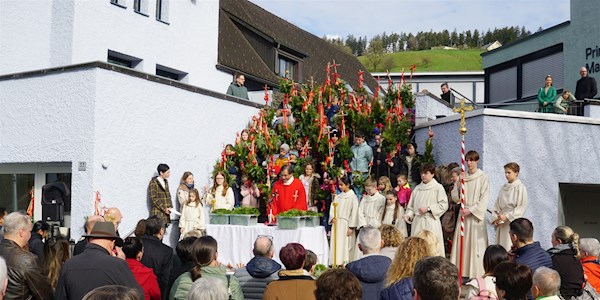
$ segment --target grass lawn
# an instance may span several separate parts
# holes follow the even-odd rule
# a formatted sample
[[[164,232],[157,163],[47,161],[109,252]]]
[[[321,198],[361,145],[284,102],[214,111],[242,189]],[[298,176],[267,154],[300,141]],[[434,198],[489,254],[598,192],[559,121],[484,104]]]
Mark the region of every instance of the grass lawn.
[[[411,51],[395,53],[388,53],[384,54],[383,62],[378,65],[377,70],[371,70],[372,67],[366,58],[366,56],[362,56],[358,58],[370,72],[384,72],[389,66],[386,62],[390,56],[392,59],[393,65],[390,72],[401,72],[403,67],[407,73],[410,72],[410,65],[415,63],[417,72],[446,71],[477,71],[482,70],[482,59],[480,55],[483,51],[479,49],[470,49],[468,50],[433,50]]]

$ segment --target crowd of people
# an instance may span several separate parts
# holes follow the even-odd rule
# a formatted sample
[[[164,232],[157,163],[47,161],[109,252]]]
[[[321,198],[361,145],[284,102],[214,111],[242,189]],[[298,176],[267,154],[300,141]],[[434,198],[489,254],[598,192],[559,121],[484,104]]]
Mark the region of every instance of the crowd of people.
[[[581,67],[580,72],[581,78],[577,81],[575,93],[574,95],[569,91],[565,89],[560,95],[557,95],[557,91],[553,84],[553,79],[551,75],[547,75],[545,78],[545,85],[538,90],[537,98],[539,106],[538,111],[545,113],[576,114],[573,108],[576,108],[575,100],[593,99],[597,93],[597,84],[594,78],[588,76],[588,71],[586,67]]]

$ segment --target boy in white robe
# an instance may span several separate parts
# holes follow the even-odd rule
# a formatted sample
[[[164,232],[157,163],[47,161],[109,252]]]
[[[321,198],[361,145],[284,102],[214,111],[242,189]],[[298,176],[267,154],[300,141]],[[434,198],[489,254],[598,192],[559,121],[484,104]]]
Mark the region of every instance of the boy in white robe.
[[[509,252],[512,245],[509,232],[510,228],[509,224],[514,220],[523,217],[526,211],[528,203],[528,198],[527,191],[523,183],[518,179],[520,168],[517,163],[511,162],[504,166],[505,175],[508,182],[504,184],[501,188],[492,213],[492,225],[496,226],[496,244],[501,245]]]
[[[346,177],[339,179],[339,187],[342,192],[336,196],[330,207],[329,224],[332,224],[331,238],[330,243],[330,256],[329,260],[330,264],[339,266],[344,265],[350,262],[354,259],[354,250],[356,243],[355,229],[358,225],[358,199],[353,191],[350,187],[350,180]],[[334,219],[334,204],[338,204],[335,210],[336,216]]]

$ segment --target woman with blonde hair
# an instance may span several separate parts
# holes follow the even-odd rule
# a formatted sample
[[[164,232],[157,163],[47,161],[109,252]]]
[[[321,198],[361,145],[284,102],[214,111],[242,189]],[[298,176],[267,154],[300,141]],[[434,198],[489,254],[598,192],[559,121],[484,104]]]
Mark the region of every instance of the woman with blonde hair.
[[[380,251],[380,254],[388,257],[393,260],[402,241],[403,241],[404,237],[400,231],[396,227],[392,225],[385,224],[380,227],[380,229],[383,246]]]
[[[180,181],[180,184],[177,191],[177,198],[181,209],[188,200],[190,190],[194,189],[194,178],[192,172],[187,171],[185,172],[184,172]]]
[[[409,237],[402,242],[399,247],[397,253],[392,262],[388,271],[385,284],[386,288],[380,294],[380,299],[385,300],[389,299],[412,300],[414,295],[413,294],[414,289],[412,277],[414,268],[417,262],[422,259],[431,255],[429,251],[430,248],[428,244],[424,239],[417,237]]]
[[[572,297],[577,297],[583,294],[583,285],[585,281],[583,267],[580,260],[579,239],[579,235],[573,231],[569,226],[558,226],[553,232],[551,238],[553,247],[546,251],[550,254],[552,261],[552,268],[558,272],[561,278],[560,293],[566,300]]]
[[[438,239],[431,231],[427,230],[421,230],[416,236],[423,239],[428,243],[431,255],[432,256],[442,256],[443,258],[443,254],[439,253],[440,246],[440,242]]]
[[[207,186],[205,188],[205,198],[204,205],[212,205],[212,201],[215,200],[214,209],[226,209],[230,210],[234,208],[235,200],[233,190],[228,184],[226,178],[227,175],[221,171],[217,171],[214,176],[214,182],[212,188],[209,190]]]

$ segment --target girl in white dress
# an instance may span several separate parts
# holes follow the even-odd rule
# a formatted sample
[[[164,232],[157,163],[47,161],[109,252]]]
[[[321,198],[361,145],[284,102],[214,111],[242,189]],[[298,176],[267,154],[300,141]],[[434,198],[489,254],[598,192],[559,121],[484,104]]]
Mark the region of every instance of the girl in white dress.
[[[385,195],[386,199],[386,206],[383,212],[382,217],[382,224],[392,225],[396,227],[404,237],[408,236],[406,223],[403,218],[404,214],[404,208],[400,204],[397,197],[397,193],[393,190],[389,190]]]
[[[182,214],[180,218],[179,224],[180,232],[180,240],[184,238],[186,233],[193,230],[197,230],[204,231],[205,229],[204,213],[202,204],[200,202],[200,198],[199,193],[197,189],[191,189],[189,193],[189,198],[187,202],[183,204]]]
[[[205,192],[206,192],[204,205],[212,206],[212,200],[216,200],[215,201],[214,209],[226,209],[230,210],[233,209],[235,202],[233,190],[229,187],[225,176],[227,176],[222,172],[217,172],[214,177],[214,182],[213,186],[209,191],[208,187],[205,187]]]

